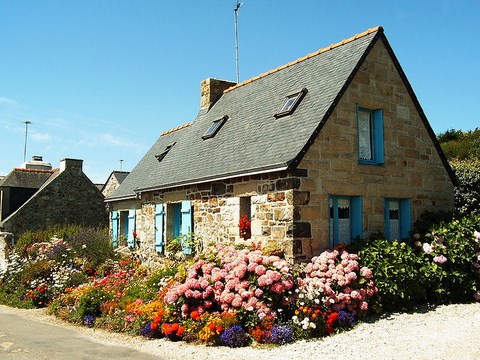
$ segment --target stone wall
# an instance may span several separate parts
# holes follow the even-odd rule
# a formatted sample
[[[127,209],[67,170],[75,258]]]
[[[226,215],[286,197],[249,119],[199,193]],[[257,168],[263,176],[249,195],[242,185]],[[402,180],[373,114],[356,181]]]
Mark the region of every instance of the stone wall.
[[[230,179],[220,182],[200,184],[170,190],[142,193],[141,200],[120,202],[112,204],[112,210],[126,211],[136,207],[136,232],[141,244],[141,253],[154,253],[154,210],[155,204],[162,203],[167,205],[166,210],[168,218],[168,204],[177,203],[183,200],[191,200],[193,206],[194,232],[207,243],[218,242],[252,242],[265,244],[274,242],[286,252],[288,256],[293,257],[292,246],[296,228],[301,228],[301,223],[295,225],[293,220],[294,208],[294,193],[291,188],[292,184],[300,184],[299,179],[285,172],[281,172]],[[240,237],[239,227],[241,197],[250,204],[251,226],[251,239],[245,240]],[[168,229],[166,229],[165,235],[166,242],[171,241]]]
[[[13,244],[13,234],[5,232],[0,232],[0,271],[6,268],[7,264],[8,256],[8,250]]]
[[[311,224],[311,237],[296,237],[297,245],[302,248],[301,252],[309,256],[316,254],[329,245],[328,222],[329,216],[328,195],[362,196],[364,238],[377,231],[384,232],[384,198],[411,198],[411,209],[412,223],[425,211],[453,210],[454,203],[452,182],[410,97],[383,44],[379,41],[374,47],[341,99],[327,122],[301,162],[299,168],[308,170],[308,178],[302,178],[299,190],[294,197],[296,201],[295,217]],[[357,106],[369,109],[383,109],[384,125],[384,143],[385,161],[383,165],[366,165],[358,163],[358,143],[356,110]]]
[[[102,191],[103,196],[106,198],[113,194],[120,184],[115,176],[111,176],[108,180],[104,187]]]
[[[108,215],[106,211],[103,197],[100,191],[88,178],[82,171],[82,160],[66,159],[61,162],[61,171],[52,175],[45,186],[26,203],[2,222],[4,230],[18,235],[27,230],[34,231],[56,225],[69,224],[78,224],[90,226],[107,226]]]

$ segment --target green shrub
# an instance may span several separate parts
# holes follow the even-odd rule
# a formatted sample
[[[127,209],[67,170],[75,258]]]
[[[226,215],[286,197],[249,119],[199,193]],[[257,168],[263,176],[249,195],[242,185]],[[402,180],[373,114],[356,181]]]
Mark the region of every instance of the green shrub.
[[[79,300],[77,312],[78,316],[82,319],[87,315],[92,316],[99,316],[101,313],[101,305],[106,301],[111,299],[112,297],[109,293],[104,290],[100,288],[96,287],[91,289],[82,295]]]
[[[113,259],[115,255],[113,247],[110,238],[108,229],[104,228],[98,228],[86,227],[80,229],[77,233],[70,235],[66,241],[72,246],[72,249],[77,256],[88,259],[91,264],[91,266],[95,268],[109,259]]]
[[[41,230],[33,231],[26,231],[21,234],[18,240],[15,245],[16,250],[20,253],[28,246],[36,243],[43,242],[47,242],[55,236],[66,241],[72,236],[80,232],[83,227],[79,225],[58,225]]]
[[[379,290],[379,295],[378,302],[374,308],[378,311],[384,310],[389,311],[410,308],[419,303],[424,302],[427,298],[427,294],[425,284],[426,280],[420,270],[425,264],[424,255],[415,251],[415,249],[404,243],[393,242],[383,239],[374,239],[376,240],[366,241],[361,244],[357,243],[359,259],[360,264],[369,268],[373,271],[375,283]]]
[[[442,223],[434,227],[430,233],[426,235],[425,239],[426,243],[430,245],[431,251],[428,258],[432,264],[433,272],[428,274],[434,287],[431,292],[429,298],[436,303],[460,302],[471,301],[474,293],[480,289],[480,283],[472,267],[473,263],[476,259],[476,252],[480,250],[477,243],[475,241],[474,232],[480,228],[480,216],[470,216],[448,222]],[[439,256],[443,256],[443,263],[438,262]]]
[[[414,245],[409,245],[405,243],[392,242],[382,239],[376,239],[364,241],[358,241],[351,245],[350,251],[358,251],[360,266],[366,266],[373,270],[376,285],[379,290],[378,304],[383,310],[392,311],[410,308],[419,303],[432,303],[437,304],[472,301],[474,293],[480,289],[479,279],[473,268],[473,264],[476,258],[476,253],[480,251],[479,245],[475,242],[474,231],[480,228],[480,216],[472,216],[435,225],[430,232],[423,236],[415,235],[417,239]]]
[[[456,176],[458,184],[455,187],[455,209],[457,214],[461,216],[472,214],[480,214],[480,159],[473,159],[475,160],[455,161],[451,161],[450,164]]]

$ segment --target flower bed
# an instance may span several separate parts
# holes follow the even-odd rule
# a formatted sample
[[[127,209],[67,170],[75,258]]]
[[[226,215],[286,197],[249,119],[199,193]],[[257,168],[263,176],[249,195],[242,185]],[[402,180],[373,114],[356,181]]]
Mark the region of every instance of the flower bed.
[[[68,242],[58,239],[27,247],[27,257],[12,254],[6,271],[0,272],[0,301],[6,292],[21,305],[44,306],[49,303],[51,313],[77,324],[152,338],[164,337],[173,341],[181,340],[211,345],[238,347],[254,343],[282,345],[293,341],[321,337],[350,328],[371,311],[399,310],[421,302],[439,303],[480,299],[480,234],[477,230],[479,223],[478,216],[441,224],[424,236],[415,236],[411,244],[375,239],[352,244],[347,250],[343,247],[325,251],[305,264],[295,266],[278,256],[267,255],[257,248],[238,248],[231,245],[216,245],[205,248],[201,253],[182,261],[164,258],[160,262],[139,264],[131,250],[119,248],[114,258],[99,264],[81,255]],[[84,247],[77,244],[76,248],[82,251]]]

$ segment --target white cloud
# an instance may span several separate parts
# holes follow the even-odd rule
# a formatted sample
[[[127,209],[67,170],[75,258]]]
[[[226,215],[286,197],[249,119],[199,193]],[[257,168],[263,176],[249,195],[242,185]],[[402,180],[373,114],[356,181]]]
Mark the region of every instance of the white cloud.
[[[12,106],[15,106],[19,104],[14,100],[3,97],[0,96],[0,104],[4,104]]]
[[[52,138],[49,133],[43,133],[35,132],[30,135],[31,139],[40,142],[49,142],[53,139]]]

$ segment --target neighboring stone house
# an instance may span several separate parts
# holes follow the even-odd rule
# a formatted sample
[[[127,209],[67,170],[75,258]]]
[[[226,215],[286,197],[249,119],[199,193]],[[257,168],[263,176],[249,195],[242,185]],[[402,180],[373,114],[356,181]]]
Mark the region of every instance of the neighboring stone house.
[[[71,224],[77,224],[93,226],[106,226],[108,217],[105,209],[104,198],[99,190],[82,171],[83,160],[69,159],[62,160],[59,169],[52,169],[50,164],[34,158],[25,168],[17,168],[7,175],[0,184],[0,230],[12,233],[17,236],[27,230],[37,230],[56,225]]]
[[[324,249],[381,231],[389,239],[407,238],[412,225],[424,211],[453,210],[453,174],[422,109],[381,27],[377,27],[238,84],[216,79],[205,80],[201,85],[201,109],[195,121],[163,133],[111,197],[107,197],[114,243],[123,236],[134,246],[134,229],[144,252],[163,252],[165,244],[177,236],[193,232],[206,241],[241,241],[239,223],[242,213],[251,221],[250,241],[265,243],[273,242],[284,250],[287,257],[301,260],[318,254]]]
[[[101,186],[101,191],[104,197],[108,197],[113,194],[127,176],[130,173],[126,171],[112,171],[112,172],[105,183]]]

